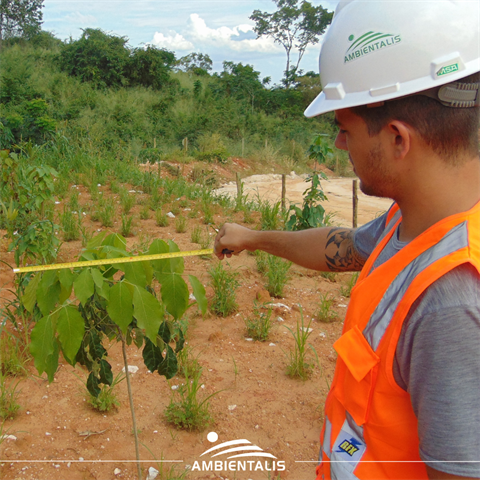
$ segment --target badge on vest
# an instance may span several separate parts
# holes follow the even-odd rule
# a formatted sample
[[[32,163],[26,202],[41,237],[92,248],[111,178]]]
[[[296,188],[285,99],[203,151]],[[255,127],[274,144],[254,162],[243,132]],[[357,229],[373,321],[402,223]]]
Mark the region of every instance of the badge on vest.
[[[346,439],[339,444],[338,448],[337,453],[347,453],[352,458],[354,454],[360,450],[363,445],[354,438],[353,437],[348,440]]]

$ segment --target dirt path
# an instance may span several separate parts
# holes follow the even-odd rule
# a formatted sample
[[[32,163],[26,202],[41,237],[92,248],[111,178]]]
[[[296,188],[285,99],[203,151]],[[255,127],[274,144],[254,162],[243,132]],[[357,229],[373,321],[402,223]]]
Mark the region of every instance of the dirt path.
[[[327,181],[322,181],[322,186],[328,198],[328,202],[324,205],[327,213],[335,213],[335,223],[342,226],[352,226],[352,178],[331,178]],[[251,200],[258,197],[274,202],[281,201],[281,175],[277,174],[255,175],[242,179],[244,184],[243,191]],[[366,223],[388,209],[392,202],[388,199],[366,196],[358,189],[359,208],[358,213],[358,226]],[[299,176],[292,172],[286,179],[286,198],[291,203],[302,204],[303,192],[311,185],[306,183],[304,176]],[[231,182],[218,189],[217,193],[236,197],[237,189],[235,182]]]

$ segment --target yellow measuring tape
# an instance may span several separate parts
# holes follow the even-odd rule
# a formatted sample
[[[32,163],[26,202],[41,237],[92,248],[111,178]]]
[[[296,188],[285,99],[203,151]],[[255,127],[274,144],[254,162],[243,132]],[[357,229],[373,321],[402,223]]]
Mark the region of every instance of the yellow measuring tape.
[[[55,264],[31,266],[16,268],[12,269],[14,273],[23,273],[72,268],[79,268],[92,266],[139,262],[140,261],[147,261],[192,256],[209,255],[213,254],[213,249],[205,249],[201,250],[174,252],[137,256],[123,257],[107,259],[102,259],[78,262],[74,262]]]

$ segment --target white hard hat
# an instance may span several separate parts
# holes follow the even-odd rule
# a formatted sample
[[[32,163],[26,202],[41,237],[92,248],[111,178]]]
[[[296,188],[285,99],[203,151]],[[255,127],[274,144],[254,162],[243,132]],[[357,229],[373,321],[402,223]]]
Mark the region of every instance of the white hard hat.
[[[348,0],[339,3],[332,22],[324,39],[319,58],[320,76],[323,90],[304,112],[307,117],[312,117],[329,111],[385,101],[413,94],[448,84],[440,93],[445,103],[451,106],[480,106],[480,94],[478,84],[453,83],[464,77],[480,71],[480,0]]]

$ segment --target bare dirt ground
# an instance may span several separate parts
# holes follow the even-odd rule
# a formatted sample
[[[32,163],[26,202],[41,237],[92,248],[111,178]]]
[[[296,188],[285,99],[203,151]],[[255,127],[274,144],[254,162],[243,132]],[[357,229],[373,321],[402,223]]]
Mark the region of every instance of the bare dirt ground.
[[[132,375],[132,385],[144,479],[150,466],[161,471],[157,478],[216,479],[264,479],[305,480],[314,478],[323,416],[322,410],[336,358],[332,345],[339,336],[349,299],[342,296],[340,290],[350,278],[350,274],[339,274],[332,280],[325,279],[318,273],[294,266],[282,299],[270,299],[281,306],[274,307],[274,327],[267,342],[248,341],[245,332],[245,318],[251,314],[255,298],[269,300],[262,276],[257,272],[253,255],[243,254],[228,261],[229,268],[238,272],[241,285],[237,291],[238,311],[225,319],[209,314],[204,319],[193,312],[189,314],[188,340],[202,367],[202,394],[218,393],[209,400],[214,423],[202,431],[179,431],[165,421],[164,411],[176,386],[185,380],[178,376],[167,382],[164,377],[149,373],[143,363],[141,353],[134,345],[128,348],[129,364],[139,366],[138,372]],[[52,384],[37,374],[32,361],[27,365],[29,377],[17,379],[21,409],[13,420],[6,420],[2,433],[12,435],[17,439],[5,439],[0,446],[0,477],[5,480],[100,480],[137,478],[133,434],[125,380],[117,386],[120,408],[106,414],[92,410],[87,404],[84,384],[86,375],[81,367],[73,368],[63,361]],[[200,457],[206,450],[220,443],[244,438],[285,464],[285,468],[270,472],[255,463],[250,471],[191,471],[197,460],[211,459],[209,455]],[[300,318],[300,307],[307,322],[312,320],[309,341],[318,354],[320,368],[316,366],[310,379],[303,381],[286,376],[287,353],[293,348],[293,337],[285,327],[295,328]],[[187,233],[176,233],[173,223],[168,227],[158,228],[152,218],[137,222],[136,236],[128,238],[130,248],[140,241],[142,235],[151,238],[174,239],[183,250],[197,249],[199,245],[191,243],[190,235],[195,225],[202,225],[202,218],[188,219]],[[337,212],[335,222],[342,225],[351,225],[351,179],[334,179],[323,184],[329,199],[328,209]],[[245,193],[258,191],[261,198],[280,199],[280,179],[269,177],[245,182]],[[359,196],[359,223],[365,223],[387,208],[390,202]],[[185,258],[185,273],[196,275],[205,285],[209,284],[208,270],[217,259]],[[323,323],[315,319],[320,295],[331,293],[335,299],[333,308],[339,318],[334,323]],[[307,186],[301,177],[287,180],[287,197],[292,201],[301,203],[301,194]],[[80,241],[64,243],[57,261],[75,261],[81,249]],[[115,376],[123,367],[120,346],[114,343],[107,346]],[[0,271],[2,287],[11,287],[13,279],[10,269],[2,264]],[[1,259],[13,266],[13,255],[6,252],[7,244],[2,242]],[[213,218],[217,227],[227,220],[219,210]],[[212,431],[218,433],[218,441],[211,444],[206,435]],[[88,200],[88,193],[81,187],[83,201]],[[99,222],[89,222],[92,228],[101,229]],[[241,223],[242,215],[227,219]],[[138,204],[132,211],[137,215],[141,208]],[[235,185],[228,185],[224,191],[236,189]],[[112,231],[120,230],[117,222]],[[175,474],[168,476],[173,467]]]

